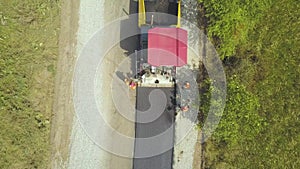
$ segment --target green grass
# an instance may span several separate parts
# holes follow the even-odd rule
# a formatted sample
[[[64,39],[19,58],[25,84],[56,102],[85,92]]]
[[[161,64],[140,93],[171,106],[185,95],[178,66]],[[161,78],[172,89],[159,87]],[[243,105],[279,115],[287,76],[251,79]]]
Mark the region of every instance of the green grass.
[[[54,81],[55,63],[57,58],[58,50],[59,14],[59,2],[48,0],[2,0],[0,3],[0,168],[45,168],[49,165],[50,149],[49,139],[52,98]]]
[[[216,46],[223,60],[226,71],[228,82],[228,92],[227,102],[223,117],[218,128],[213,136],[206,144],[206,168],[299,168],[300,142],[299,122],[300,112],[300,55],[300,5],[297,1],[291,0],[275,0],[271,1],[267,0],[245,1],[215,1],[201,0],[204,6],[209,19],[208,28],[209,36]],[[241,87],[238,90],[233,88],[237,86]]]

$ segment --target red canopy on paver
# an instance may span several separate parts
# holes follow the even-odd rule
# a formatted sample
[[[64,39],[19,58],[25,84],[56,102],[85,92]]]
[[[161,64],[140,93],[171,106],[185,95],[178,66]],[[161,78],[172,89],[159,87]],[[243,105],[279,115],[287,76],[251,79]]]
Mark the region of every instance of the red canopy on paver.
[[[179,67],[185,65],[187,62],[187,31],[183,29],[179,28],[167,28],[157,27],[155,28],[149,29],[148,34],[148,63],[153,66],[174,66]]]

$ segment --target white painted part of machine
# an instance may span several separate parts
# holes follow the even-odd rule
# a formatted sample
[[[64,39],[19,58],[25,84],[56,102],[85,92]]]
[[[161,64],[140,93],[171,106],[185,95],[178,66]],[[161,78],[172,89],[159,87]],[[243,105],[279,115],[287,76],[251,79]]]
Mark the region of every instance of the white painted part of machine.
[[[152,66],[151,67],[151,72],[155,74],[156,72],[156,67]]]

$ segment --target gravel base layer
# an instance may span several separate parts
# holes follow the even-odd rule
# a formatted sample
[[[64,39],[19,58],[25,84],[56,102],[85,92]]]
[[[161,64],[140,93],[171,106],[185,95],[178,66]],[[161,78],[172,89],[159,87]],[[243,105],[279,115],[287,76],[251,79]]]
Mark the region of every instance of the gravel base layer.
[[[71,138],[70,153],[69,164],[68,168],[73,169],[77,168],[79,169],[88,168],[86,169],[93,168],[103,168],[109,164],[107,164],[108,158],[108,154],[93,143],[86,134],[80,125],[79,121],[75,115],[73,128]],[[85,43],[87,43],[90,37],[104,25],[104,20],[103,16],[104,12],[104,0],[90,0],[86,1],[84,0],[80,0],[79,19],[79,25],[77,37],[77,52],[79,55],[83,48]]]
[[[130,169],[132,166],[132,160],[127,158],[123,158],[112,154],[102,149],[98,146],[89,138],[80,124],[76,116],[75,115],[71,138],[69,163],[67,168],[74,169],[97,169],[95,168],[104,169],[115,168]],[[110,21],[111,21],[125,15],[123,8],[128,11],[129,5],[129,1],[111,0],[80,0],[79,19],[79,25],[77,37],[77,53],[80,54],[84,46],[92,36],[95,33]],[[106,71],[113,73],[116,65],[114,60],[107,62],[105,66]],[[115,59],[119,60],[122,55],[123,57],[123,51],[119,48],[114,50],[111,55],[121,56]],[[120,123],[121,122],[117,119],[121,116],[115,117],[111,117],[116,113],[108,112],[105,116],[110,119],[114,118],[115,123]],[[111,82],[113,76],[105,76],[101,80],[105,82]],[[108,107],[114,107],[111,100],[108,100],[106,105],[101,106]],[[108,91],[99,90],[100,92],[104,92],[102,96],[110,97]],[[130,128],[134,126],[129,124],[127,127],[129,131],[133,130]],[[94,133],[101,133],[100,129],[95,129]],[[120,126],[124,129],[127,126]],[[129,133],[129,135],[133,135],[133,133]],[[118,124],[111,124],[116,125]]]
[[[175,137],[174,157],[173,162],[173,169],[196,169],[197,167],[193,165],[195,157],[194,158],[198,134],[199,130],[196,129],[195,123],[191,122],[188,118],[184,116],[184,113],[180,113],[176,116]],[[197,25],[196,20],[197,22],[197,0],[182,0],[182,18],[187,21],[183,21],[181,27],[188,30],[188,67],[191,69],[197,71],[198,69],[199,61],[201,61],[202,54],[200,49],[201,45],[201,38],[203,35],[199,32],[195,30],[193,25]],[[191,127],[188,133],[184,130],[185,126],[195,126]],[[183,135],[187,135],[182,140],[178,140],[178,136],[181,139]],[[186,79],[191,80],[191,76]],[[201,159],[198,156],[197,159]]]

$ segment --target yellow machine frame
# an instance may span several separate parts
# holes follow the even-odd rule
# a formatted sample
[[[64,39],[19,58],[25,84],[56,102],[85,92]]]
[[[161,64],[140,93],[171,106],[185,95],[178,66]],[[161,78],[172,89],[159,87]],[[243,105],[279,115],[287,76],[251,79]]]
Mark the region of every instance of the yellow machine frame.
[[[141,26],[146,24],[146,16],[145,12],[146,13],[144,0],[139,0],[138,3],[139,7],[138,14],[139,19],[138,17],[138,24],[140,28]]]
[[[176,27],[179,28],[181,27],[181,19],[180,21],[181,17],[181,0],[178,0],[178,13],[177,17],[178,15],[177,19],[177,23]]]

